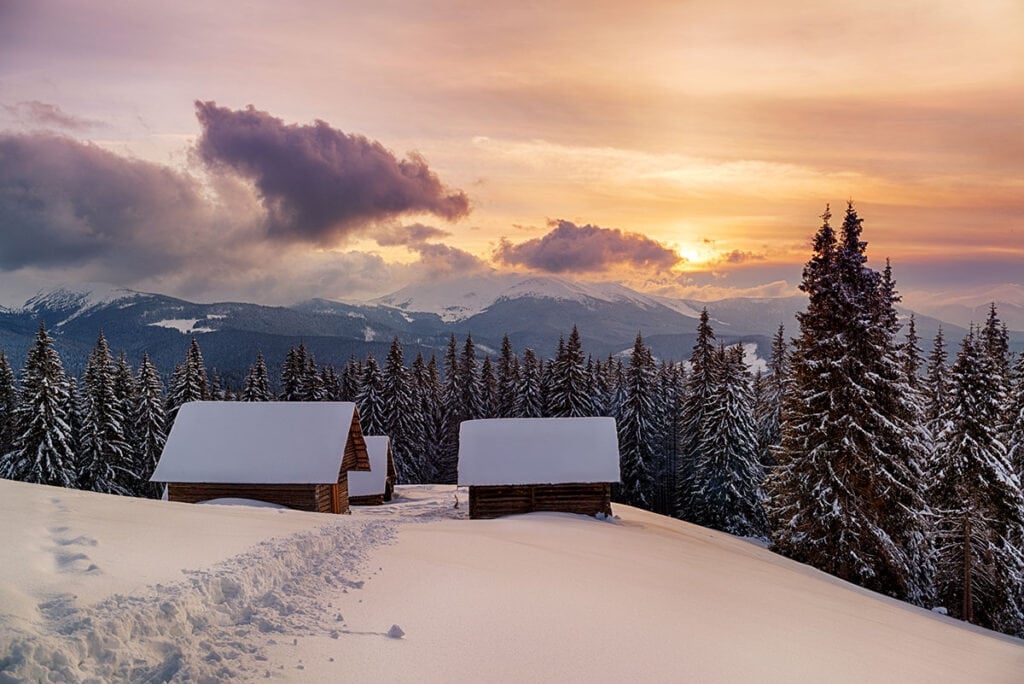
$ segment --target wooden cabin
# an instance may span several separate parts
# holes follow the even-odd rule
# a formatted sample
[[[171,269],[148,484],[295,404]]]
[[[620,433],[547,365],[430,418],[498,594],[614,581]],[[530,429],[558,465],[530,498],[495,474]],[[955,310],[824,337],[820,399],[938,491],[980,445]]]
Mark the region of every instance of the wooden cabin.
[[[193,503],[225,498],[258,500],[299,510],[326,513],[346,513],[349,509],[348,472],[370,471],[370,463],[355,404],[350,402],[191,402],[183,405],[179,411],[151,481],[166,483],[168,500]]]
[[[379,505],[392,500],[393,488],[397,477],[390,440],[387,436],[364,436],[369,456],[370,472],[353,472],[349,474],[349,501],[352,506]]]
[[[459,484],[469,486],[469,518],[488,518],[539,511],[551,511],[593,515],[611,513],[611,484],[621,481],[617,434],[614,418],[514,418],[465,421],[460,425]]]

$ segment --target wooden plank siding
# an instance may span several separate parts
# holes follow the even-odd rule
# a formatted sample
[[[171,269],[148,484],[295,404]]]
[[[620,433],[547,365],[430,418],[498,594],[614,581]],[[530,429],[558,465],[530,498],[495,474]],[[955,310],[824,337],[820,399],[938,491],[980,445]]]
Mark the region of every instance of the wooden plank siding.
[[[348,513],[347,475],[337,485],[309,484],[239,484],[217,483],[168,483],[168,500],[173,501],[193,503],[220,498],[242,498],[263,501],[302,511],[326,513]],[[338,510],[335,510],[335,498],[333,490],[336,486],[338,491]]]
[[[348,470],[358,471],[371,471],[368,452],[359,421],[358,410],[354,413],[341,465],[339,480]]]
[[[383,505],[385,498],[384,494],[375,494],[377,495],[355,496],[349,496],[349,502],[351,506],[376,506]]]
[[[566,484],[482,486],[469,486],[470,511],[470,519],[480,519],[542,511],[596,515],[600,513],[611,514],[611,483],[570,483]]]

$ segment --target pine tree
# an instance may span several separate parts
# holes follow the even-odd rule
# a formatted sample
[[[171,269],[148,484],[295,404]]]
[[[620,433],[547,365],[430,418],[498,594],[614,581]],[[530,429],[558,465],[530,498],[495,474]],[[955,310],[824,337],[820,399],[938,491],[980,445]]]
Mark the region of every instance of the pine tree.
[[[224,398],[224,389],[216,367],[215,367],[210,370],[208,385],[208,399],[212,401],[222,401]]]
[[[2,463],[4,456],[13,449],[16,433],[17,388],[14,373],[9,363],[5,352],[0,351],[0,463]]]
[[[436,444],[435,440],[443,426],[435,420],[437,416],[437,408],[435,404],[439,395],[439,388],[436,361],[432,356],[432,367],[425,362],[422,353],[418,353],[410,369],[408,377],[412,402],[407,410],[415,414],[414,433],[409,437],[410,441],[407,484],[419,484],[429,482],[432,475],[432,466],[430,459]]]
[[[541,417],[543,413],[543,401],[541,383],[541,367],[535,353],[532,349],[528,348],[524,350],[517,384],[515,390],[515,397],[513,405],[513,417]]]
[[[551,382],[548,397],[548,415],[552,417],[587,417],[595,414],[591,398],[591,393],[588,373],[586,371],[580,336],[577,327],[574,325],[568,341],[561,348],[553,363]]]
[[[866,242],[861,240],[861,221],[850,203],[839,240],[830,225],[827,208],[814,242],[814,253],[804,269],[801,289],[809,295],[807,310],[799,314],[800,332],[791,360],[792,386],[784,408],[781,446],[776,452],[778,464],[767,480],[774,547],[783,554],[870,589],[918,602],[924,601],[927,588],[923,579],[923,509],[906,407],[899,395],[905,384],[894,353],[895,291],[891,281],[866,266]]]
[[[616,419],[619,445],[622,484],[617,489],[617,499],[627,504],[646,509],[651,509],[653,494],[652,467],[657,458],[657,449],[661,442],[662,411],[657,400],[657,369],[650,350],[643,342],[642,336],[638,333],[623,384],[619,391]]]
[[[394,337],[383,370],[381,394],[383,433],[390,437],[398,482],[403,484],[413,482],[417,469],[416,464],[418,460],[414,452],[417,436],[421,431],[420,421],[421,417],[416,408],[416,398],[408,372],[405,367],[402,347],[397,337]]]
[[[75,455],[71,447],[67,412],[68,386],[60,359],[46,330],[45,325],[41,324],[21,372],[19,401],[16,416],[16,436],[13,450],[4,459],[0,476],[21,481],[73,488],[77,482],[75,467]]]
[[[445,375],[442,393],[441,409],[442,413],[441,419],[444,426],[439,447],[434,460],[434,480],[441,484],[456,483],[457,477],[459,438],[459,429],[465,412],[463,406],[463,374],[460,370],[456,338],[452,333],[447,346],[444,364]]]
[[[327,400],[327,390],[324,384],[323,378],[318,367],[314,354],[310,352],[303,371],[299,393],[300,400],[316,402]]]
[[[927,376],[924,386],[924,415],[925,423],[933,440],[939,434],[945,431],[946,427],[943,423],[949,403],[949,384],[947,363],[948,359],[943,332],[940,326],[933,342],[933,348],[928,357]]]
[[[249,370],[244,386],[242,394],[242,400],[247,402],[270,401],[274,398],[270,390],[268,370],[261,352],[257,351],[256,359],[254,364]]]
[[[427,365],[425,375],[418,375],[418,392],[421,404],[421,414],[424,418],[424,430],[422,446],[419,458],[419,482],[442,482],[446,472],[447,465],[442,458],[446,452],[446,427],[447,415],[442,400],[443,390],[436,358],[433,354]]]
[[[736,345],[727,350],[720,346],[715,362],[719,389],[708,408],[701,450],[692,464],[692,473],[689,519],[698,524],[739,536],[762,537],[767,534],[767,523],[762,506],[764,496],[760,487],[764,477],[764,469],[759,456],[749,372],[744,361],[742,346]]]
[[[155,469],[166,442],[167,430],[163,399],[164,388],[158,371],[149,359],[148,355],[144,354],[138,370],[136,385],[138,389],[137,396],[132,412],[133,432],[136,442],[135,466],[137,495],[155,498],[159,498],[162,488],[157,484],[148,481]]]
[[[297,348],[289,348],[281,373],[281,389],[280,400],[285,401],[303,401],[303,391],[306,381],[308,366],[307,351],[302,341]]]
[[[383,379],[381,371],[372,353],[369,353],[363,365],[363,375],[360,385],[360,391],[355,400],[359,410],[360,423],[363,435],[387,435],[387,429],[385,422],[383,398]]]
[[[996,305],[992,302],[985,324],[980,331],[980,339],[985,353],[991,361],[992,367],[993,391],[1005,394],[1008,390],[1008,385],[1011,374],[1011,366],[1009,350],[1009,337],[1006,325],[999,319]]]
[[[78,480],[80,488],[104,493],[127,494],[134,488],[130,446],[126,437],[128,426],[123,410],[123,405],[115,393],[114,384],[115,367],[106,339],[101,332],[88,362],[84,377],[85,412],[83,418],[81,446],[78,464]]]
[[[1011,469],[996,427],[1000,412],[999,395],[992,392],[992,377],[1000,371],[986,346],[984,332],[979,340],[973,331],[964,341],[952,370],[948,429],[940,438],[941,443],[930,475],[928,495],[936,518],[936,585],[938,598],[954,616],[994,629],[1015,634],[1024,634],[1024,607],[1022,603],[1021,578],[1024,574],[1024,560],[1019,545],[1024,529],[1024,509],[1019,480]]]
[[[1024,353],[1018,357],[1014,370],[1014,381],[1012,385],[1012,395],[1009,402],[1010,408],[1008,419],[1008,436],[1007,440],[1008,456],[1011,465],[1020,480],[1024,483]]]
[[[653,470],[654,490],[653,511],[665,515],[670,515],[675,512],[678,498],[678,478],[680,444],[678,428],[682,413],[684,393],[684,378],[680,364],[668,363],[659,367],[657,401],[661,409],[660,424],[661,444],[657,453],[657,459]],[[603,386],[608,386],[610,374],[603,372],[599,374],[599,381]]]
[[[467,334],[457,369],[459,375],[462,392],[458,410],[460,421],[480,419],[486,415],[483,399],[483,387],[477,365],[475,346],[471,334]]]
[[[480,418],[493,418],[498,417],[498,386],[493,364],[489,355],[486,355],[481,367],[480,376],[481,398],[482,413]]]
[[[760,460],[766,471],[775,465],[773,450],[778,447],[781,441],[782,410],[785,400],[789,378],[789,354],[784,332],[784,327],[781,323],[773,339],[767,366],[768,373],[761,378],[761,387],[755,406],[755,413],[758,429],[758,445]]]
[[[176,367],[171,379],[170,388],[167,398],[167,408],[166,412],[168,428],[172,425],[179,409],[185,403],[193,401],[201,401],[209,399],[207,374],[201,351],[196,338],[193,336],[183,364]]]
[[[343,368],[339,395],[337,400],[344,401],[354,401],[360,389],[360,380],[362,376],[362,369],[361,365],[353,354]]]
[[[509,336],[505,334],[502,341],[497,373],[497,417],[507,418],[515,416],[514,407],[516,396],[516,389],[519,377],[519,364],[517,356],[513,352]]]
[[[704,307],[699,319],[696,341],[690,359],[690,370],[685,385],[684,398],[678,430],[680,446],[678,484],[678,516],[690,521],[696,503],[692,500],[694,477],[694,466],[704,448],[706,440],[705,428],[709,408],[718,391],[715,361],[715,338],[708,311]]]

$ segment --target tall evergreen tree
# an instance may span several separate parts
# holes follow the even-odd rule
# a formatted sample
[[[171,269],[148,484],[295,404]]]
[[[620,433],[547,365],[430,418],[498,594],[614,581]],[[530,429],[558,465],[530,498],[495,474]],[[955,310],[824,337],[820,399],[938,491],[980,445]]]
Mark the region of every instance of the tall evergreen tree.
[[[781,442],[782,411],[789,379],[789,357],[787,344],[785,338],[784,327],[781,323],[772,341],[767,367],[768,373],[762,377],[761,388],[755,407],[755,413],[758,429],[758,445],[760,460],[766,471],[775,465],[775,459],[772,452]]]
[[[561,346],[553,364],[551,382],[548,397],[548,415],[552,417],[587,417],[595,414],[591,398],[589,377],[586,369],[581,339],[577,327],[574,325],[567,343]]]
[[[362,376],[362,370],[361,365],[353,354],[343,367],[341,379],[340,391],[338,399],[341,401],[354,401],[360,389],[360,380]]]
[[[661,442],[662,411],[658,401],[657,369],[650,350],[643,342],[642,336],[638,333],[623,384],[619,391],[616,413],[622,483],[617,492],[617,498],[624,503],[646,509],[651,509],[653,494],[652,469],[657,457],[657,450]]]
[[[945,426],[939,423],[944,420],[949,403],[948,357],[942,328],[940,327],[933,342],[933,348],[928,357],[927,376],[924,385],[925,398],[924,403],[925,408],[924,415],[925,423],[933,439],[937,435],[945,430]]]
[[[327,400],[327,389],[313,353],[309,352],[303,373],[299,392],[300,400],[316,402]]]
[[[16,436],[13,450],[3,460],[0,476],[23,481],[57,486],[72,487],[76,486],[75,455],[71,448],[67,413],[68,387],[62,364],[44,324],[41,324],[21,372],[19,401],[16,416]]]
[[[307,351],[302,341],[297,348],[293,347],[289,349],[281,373],[281,385],[280,400],[285,401],[303,401],[303,393],[306,382],[308,367]]]
[[[5,352],[0,351],[0,462],[4,461],[3,457],[13,449],[16,432],[17,389],[14,373],[9,363]]]
[[[164,387],[158,371],[149,359],[148,355],[144,354],[137,373],[136,384],[138,389],[136,401],[132,411],[133,433],[135,437],[136,495],[158,498],[161,493],[161,487],[148,481],[155,469],[166,442],[167,430],[163,401]]]
[[[543,413],[543,400],[541,382],[541,365],[532,349],[528,348],[524,350],[518,381],[515,390],[515,397],[513,407],[513,417],[541,417]]]
[[[715,362],[715,338],[708,311],[704,308],[700,316],[697,331],[697,337],[690,359],[690,368],[685,385],[684,398],[678,429],[680,444],[678,483],[678,516],[692,521],[693,511],[697,504],[692,500],[695,464],[705,446],[706,436],[707,412],[719,390]]]
[[[839,238],[830,226],[827,208],[814,242],[814,253],[804,269],[801,289],[809,295],[807,310],[799,314],[800,332],[791,360],[793,384],[785,408],[777,466],[768,478],[774,547],[782,553],[870,589],[918,602],[924,601],[927,587],[922,578],[922,503],[905,410],[898,393],[904,384],[894,356],[894,286],[866,265],[866,242],[861,240],[861,220],[850,203]]]
[[[1008,423],[1009,427],[1007,442],[1009,461],[1014,471],[1020,480],[1024,483],[1024,353],[1018,357],[1014,370],[1014,381],[1012,385],[1012,395],[1009,402],[1010,409]]]
[[[242,400],[248,402],[267,401],[271,401],[273,398],[270,388],[268,370],[261,352],[257,350],[257,355],[254,364],[250,368],[243,389],[242,396]]]
[[[456,338],[452,333],[447,346],[444,364],[445,373],[441,406],[444,427],[441,444],[434,461],[434,479],[437,483],[446,484],[456,483],[457,473],[460,424],[464,418],[465,412],[463,405],[464,398],[463,373],[460,369]]]
[[[85,409],[78,465],[78,483],[81,488],[106,493],[129,494],[134,486],[130,448],[126,435],[128,427],[123,410],[123,405],[116,395],[114,387],[114,364],[106,339],[101,332],[89,359],[84,376],[84,389]]]
[[[720,346],[715,363],[718,373],[718,391],[708,409],[701,450],[692,465],[692,473],[689,519],[704,526],[741,536],[764,537],[768,530],[762,505],[764,499],[761,486],[764,477],[764,469],[759,456],[749,372],[744,361],[742,346],[737,345],[728,349]]]
[[[436,357],[432,355],[427,365],[425,375],[418,375],[418,389],[421,405],[421,414],[425,417],[423,440],[419,458],[419,482],[442,482],[447,475],[447,464],[442,460],[446,452],[446,427],[447,415],[443,403],[443,391]]]
[[[193,336],[184,361],[181,365],[177,366],[171,380],[170,387],[167,398],[167,415],[168,430],[173,423],[178,411],[183,404],[192,401],[201,401],[209,399],[207,374],[201,351],[196,338]]]
[[[421,432],[421,415],[416,409],[416,399],[409,373],[405,367],[402,347],[397,337],[395,337],[388,352],[382,377],[381,397],[382,401],[382,420],[385,434],[390,437],[398,483],[409,483],[413,481],[418,469],[416,466],[418,459],[414,452],[417,437]]]
[[[964,340],[951,373],[952,391],[948,429],[940,438],[940,444],[930,476],[929,496],[936,519],[936,586],[938,598],[954,616],[994,629],[1015,634],[1024,634],[1024,605],[1022,601],[1021,579],[1024,574],[1024,558],[1018,545],[1024,529],[1024,509],[1019,480],[1011,469],[996,427],[1000,411],[999,396],[991,391],[992,376],[999,371],[986,348],[984,334],[979,341],[973,332]]]
[[[516,396],[516,389],[519,377],[519,364],[517,356],[514,354],[509,337],[506,333],[503,337],[497,372],[497,417],[507,418],[515,416],[514,407]]]
[[[483,389],[477,364],[475,346],[471,334],[467,335],[457,368],[462,393],[457,409],[461,421],[478,419],[485,416],[485,408],[483,402]]]
[[[480,371],[481,406],[482,408],[481,418],[493,418],[498,417],[498,386],[493,364],[490,355],[486,355]]]
[[[658,372],[658,381],[657,402],[661,410],[659,432],[661,436],[661,442],[653,469],[654,493],[651,510],[664,515],[671,515],[675,512],[678,498],[678,478],[680,444],[678,426],[681,419],[684,395],[683,376],[680,364],[668,363],[661,366]],[[609,383],[609,374],[601,372],[599,382],[606,387]]]
[[[385,420],[383,393],[383,377],[379,366],[371,351],[367,356],[363,366],[363,376],[361,380],[359,393],[355,400],[359,410],[360,422],[363,434],[368,435],[387,435],[387,427]]]

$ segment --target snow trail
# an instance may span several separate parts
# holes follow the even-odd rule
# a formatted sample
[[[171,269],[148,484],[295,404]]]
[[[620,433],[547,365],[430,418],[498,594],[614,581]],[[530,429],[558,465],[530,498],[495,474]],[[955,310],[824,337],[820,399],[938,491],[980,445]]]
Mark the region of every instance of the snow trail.
[[[74,594],[60,594],[38,605],[43,622],[39,631],[7,626],[0,633],[0,682],[25,681],[216,681],[262,677],[267,671],[264,649],[279,640],[315,635],[339,638],[347,634],[342,607],[331,603],[351,591],[361,589],[366,579],[366,562],[374,547],[393,542],[397,525],[388,520],[347,518],[336,524],[260,543],[247,551],[204,570],[185,571],[186,579],[169,585],[155,584],[150,592],[112,596],[94,605],[79,605]],[[390,623],[380,625],[380,636],[386,636]]]

